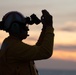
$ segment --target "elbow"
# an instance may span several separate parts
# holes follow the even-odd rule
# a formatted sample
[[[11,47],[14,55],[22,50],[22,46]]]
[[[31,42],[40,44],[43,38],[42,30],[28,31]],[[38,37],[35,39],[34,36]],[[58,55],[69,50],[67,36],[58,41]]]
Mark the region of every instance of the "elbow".
[[[42,50],[40,49],[42,52],[40,52],[40,53],[43,58],[43,59],[47,59],[51,57],[52,57],[53,53],[53,48],[49,49],[51,48],[42,47]]]
[[[48,54],[47,59],[51,57],[52,57],[53,53],[53,52],[49,53]]]
[[[47,51],[47,58],[48,58],[52,57],[53,53],[53,48],[49,49]]]
[[[46,58],[44,59],[49,59],[51,56],[52,58],[53,52],[49,52],[46,54]]]

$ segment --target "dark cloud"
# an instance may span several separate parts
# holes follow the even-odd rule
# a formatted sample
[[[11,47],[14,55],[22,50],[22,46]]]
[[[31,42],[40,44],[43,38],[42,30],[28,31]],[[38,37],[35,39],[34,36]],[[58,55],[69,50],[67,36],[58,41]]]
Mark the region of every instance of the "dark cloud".
[[[65,60],[61,59],[63,60],[57,59],[47,59],[49,60],[36,61],[36,65],[38,69],[51,69],[64,70],[76,70],[76,62],[74,61],[69,60]]]
[[[76,27],[74,26],[72,27],[65,27],[58,30],[64,31],[71,32],[76,32]]]
[[[57,50],[65,50],[72,51],[76,51],[76,45],[64,45],[58,44],[54,46],[54,49]]]
[[[72,32],[76,32],[76,22],[74,21],[68,21],[70,22],[65,22],[67,23],[63,24],[62,23],[63,27],[58,27],[57,30],[62,31]]]

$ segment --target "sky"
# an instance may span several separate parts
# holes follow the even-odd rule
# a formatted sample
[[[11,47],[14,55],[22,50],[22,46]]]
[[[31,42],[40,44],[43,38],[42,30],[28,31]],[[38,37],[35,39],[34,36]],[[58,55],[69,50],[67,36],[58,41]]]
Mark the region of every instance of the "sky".
[[[37,18],[41,18],[42,12],[41,14],[41,10],[45,9],[49,11],[49,12],[53,17],[53,26],[55,30],[54,31],[55,35],[54,44],[54,49],[52,57],[47,60],[40,61],[36,61],[37,67],[40,68],[58,69],[72,69],[76,70],[76,63],[75,65],[76,61],[76,34],[75,36],[76,32],[76,0],[0,0],[0,21],[4,15],[4,14],[10,11],[18,11],[22,13],[25,17],[28,16],[29,16],[34,13],[39,17]],[[29,26],[30,29],[29,34],[30,36],[25,40],[22,41],[25,42],[31,45],[35,44],[36,43],[40,33],[41,32],[42,24],[40,23],[39,25],[35,25],[35,24],[31,26]],[[5,38],[8,36],[8,33],[4,32],[5,31],[0,31],[0,45],[4,39]],[[43,65],[41,64],[44,63]],[[47,64],[48,62],[48,66]]]

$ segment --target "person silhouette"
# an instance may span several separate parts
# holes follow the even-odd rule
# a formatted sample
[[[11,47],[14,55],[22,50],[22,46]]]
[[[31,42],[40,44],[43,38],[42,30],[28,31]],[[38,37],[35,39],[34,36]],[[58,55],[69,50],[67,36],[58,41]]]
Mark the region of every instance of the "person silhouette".
[[[30,45],[22,42],[22,40],[27,38],[29,29],[27,25],[24,23],[26,23],[25,18],[22,14],[16,11],[9,12],[3,16],[2,21],[0,25],[0,29],[3,30],[4,30],[9,33],[9,36],[6,38],[4,40],[2,44],[0,54],[4,53],[3,54],[2,57],[0,59],[1,60],[0,63],[0,75],[38,75],[37,69],[36,69],[34,61],[36,60],[40,60],[47,59],[51,57],[53,53],[54,37],[53,19],[52,15],[50,15],[48,11],[44,9],[43,11],[42,9],[41,23],[42,21],[42,30],[38,40],[35,45]]]

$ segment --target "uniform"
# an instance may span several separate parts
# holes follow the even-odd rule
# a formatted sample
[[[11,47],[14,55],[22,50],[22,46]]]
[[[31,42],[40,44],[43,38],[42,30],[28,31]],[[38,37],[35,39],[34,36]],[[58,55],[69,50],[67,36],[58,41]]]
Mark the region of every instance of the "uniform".
[[[0,75],[38,75],[35,65],[34,61],[36,60],[47,59],[50,57],[51,57],[51,56],[53,52],[54,35],[53,31],[55,30],[50,26],[45,29],[42,29],[41,35],[40,36],[36,44],[37,45],[29,45],[25,43],[24,43],[20,40],[13,36],[10,36],[8,37],[4,40],[2,45],[0,55],[3,51],[4,53],[4,54],[2,58],[4,59],[2,60],[6,62],[3,64],[7,66],[2,66],[0,69]]]

